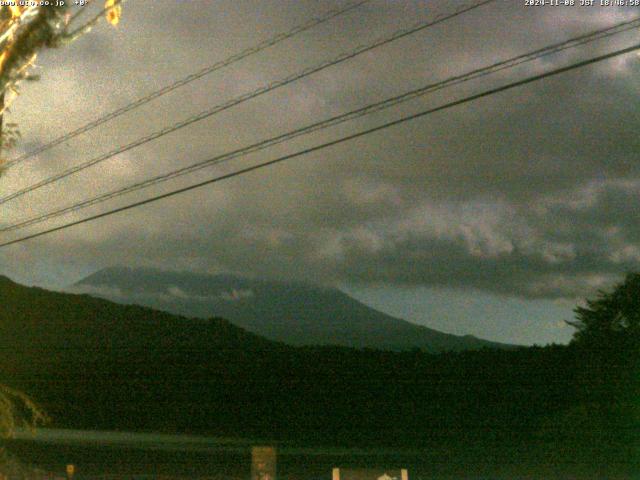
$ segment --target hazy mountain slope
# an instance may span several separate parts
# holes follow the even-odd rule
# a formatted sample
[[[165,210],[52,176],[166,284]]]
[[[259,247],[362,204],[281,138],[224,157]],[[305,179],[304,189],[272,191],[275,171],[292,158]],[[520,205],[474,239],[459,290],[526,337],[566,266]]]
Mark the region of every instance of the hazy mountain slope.
[[[72,286],[71,291],[88,293],[118,302],[144,305],[181,315],[204,318],[220,316],[243,328],[267,338],[295,345],[334,345],[401,350],[421,348],[431,352],[476,349],[484,346],[502,348],[508,345],[490,342],[470,336],[459,336],[447,334],[390,316],[366,306],[339,290],[303,284],[248,279],[227,275],[211,276],[180,272],[170,272],[148,269],[108,268],[91,275]]]

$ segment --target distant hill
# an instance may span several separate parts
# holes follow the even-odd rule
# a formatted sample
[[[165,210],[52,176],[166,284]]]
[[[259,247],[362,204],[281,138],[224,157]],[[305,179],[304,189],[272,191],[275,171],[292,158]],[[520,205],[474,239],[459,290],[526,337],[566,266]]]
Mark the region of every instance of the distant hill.
[[[206,275],[182,272],[171,272],[152,269],[115,267],[101,270],[79,281],[68,289],[72,292],[89,294],[125,304],[138,304],[189,317],[204,318],[215,316],[227,319],[238,326],[269,339],[293,345],[335,345],[362,348],[372,348],[398,351],[419,348],[431,353],[479,349],[483,347],[508,348],[512,346],[479,339],[471,335],[459,336],[448,334],[387,315],[365,305],[337,289],[299,283],[249,279],[230,275]]]

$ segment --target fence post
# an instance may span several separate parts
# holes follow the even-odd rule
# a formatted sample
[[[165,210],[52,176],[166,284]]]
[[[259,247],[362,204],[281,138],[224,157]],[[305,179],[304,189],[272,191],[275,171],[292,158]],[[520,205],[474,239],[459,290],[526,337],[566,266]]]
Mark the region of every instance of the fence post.
[[[277,460],[275,447],[263,446],[258,447],[252,447],[251,480],[276,480],[276,466]]]

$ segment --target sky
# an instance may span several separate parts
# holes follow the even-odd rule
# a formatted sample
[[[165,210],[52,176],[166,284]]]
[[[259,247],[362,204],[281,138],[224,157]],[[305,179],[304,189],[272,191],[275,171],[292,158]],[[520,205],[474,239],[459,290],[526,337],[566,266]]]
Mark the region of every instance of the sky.
[[[121,265],[299,280],[338,286],[377,309],[448,332],[522,344],[567,343],[573,330],[565,324],[576,304],[603,288],[608,288],[640,264],[639,194],[640,58],[633,53],[491,96],[156,203],[0,249],[0,271],[21,283],[60,289],[103,267]],[[1,205],[0,223],[6,225],[124,186],[449,77],[639,16],[639,7],[532,7],[519,0],[499,0],[273,91]],[[7,117],[22,130],[22,140],[8,158],[16,157],[138,98],[345,3],[326,0],[128,0],[117,29],[103,23],[69,47],[43,52],[36,61],[40,81],[24,84]],[[466,1],[372,0],[365,5],[265,51],[208,75],[98,128],[8,169],[0,178],[0,197],[221,103],[401,29],[473,3]],[[636,43],[640,35],[634,30],[476,80],[220,165],[35,226],[1,235],[8,240],[296,151],[506,83]]]

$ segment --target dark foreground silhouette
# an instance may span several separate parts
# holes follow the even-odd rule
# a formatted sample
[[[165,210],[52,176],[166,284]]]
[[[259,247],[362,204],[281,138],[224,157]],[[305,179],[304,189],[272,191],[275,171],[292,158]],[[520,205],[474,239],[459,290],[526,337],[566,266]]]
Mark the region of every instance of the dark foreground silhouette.
[[[0,345],[5,353],[0,370],[0,381],[30,393],[53,418],[53,425],[73,428],[205,433],[221,436],[258,438],[307,446],[364,446],[417,448],[426,453],[421,458],[443,474],[469,471],[495,471],[514,468],[522,474],[535,471],[586,478],[632,478],[640,472],[639,361],[640,275],[629,275],[624,284],[577,310],[577,337],[571,345],[463,352],[432,355],[417,350],[403,353],[333,347],[288,347],[246,332],[221,319],[191,320],[141,307],[119,305],[82,295],[61,294],[18,285],[4,278],[0,282]]]

